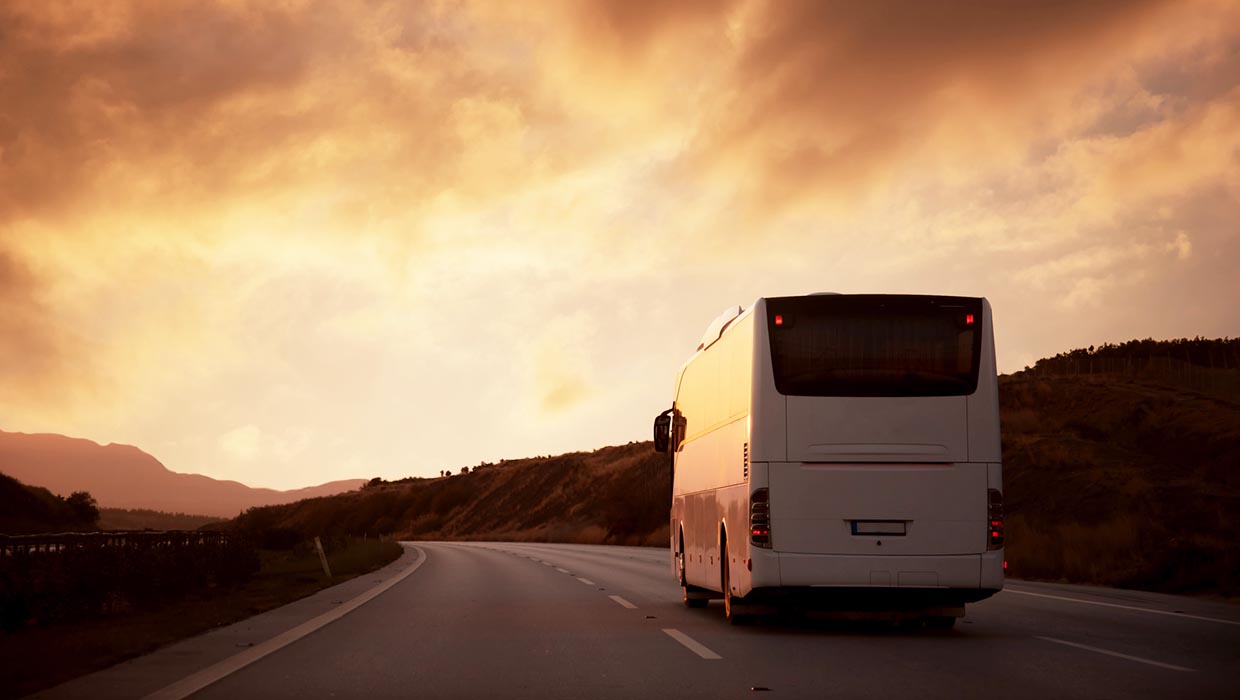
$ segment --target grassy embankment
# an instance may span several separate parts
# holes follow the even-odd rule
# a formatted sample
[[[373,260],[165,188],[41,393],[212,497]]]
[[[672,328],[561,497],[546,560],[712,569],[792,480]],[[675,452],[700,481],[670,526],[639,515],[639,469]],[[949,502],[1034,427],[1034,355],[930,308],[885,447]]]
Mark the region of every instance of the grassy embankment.
[[[1145,380],[1109,375],[1036,377],[1018,375],[1004,380],[1001,389],[1010,573],[1018,577],[1135,588],[1177,593],[1212,593],[1227,597],[1240,596],[1240,552],[1235,535],[1240,511],[1240,403]]]
[[[326,547],[333,577],[329,582],[312,547],[303,542],[286,551],[260,550],[260,571],[248,581],[231,588],[217,588],[189,594],[177,600],[151,605],[139,605],[127,612],[77,621],[28,627],[12,633],[0,633],[0,658],[4,659],[0,673],[0,698],[18,697],[148,652],[176,641],[278,607],[387,564],[400,556],[401,546],[391,541],[348,539]]]
[[[232,524],[243,533],[252,529],[295,537],[311,533],[357,536],[383,534],[409,539],[537,541],[664,546],[668,540],[667,504],[670,491],[667,457],[654,452],[649,441],[562,455],[513,460],[479,465],[462,474],[441,478],[375,483],[357,492],[250,510]]]

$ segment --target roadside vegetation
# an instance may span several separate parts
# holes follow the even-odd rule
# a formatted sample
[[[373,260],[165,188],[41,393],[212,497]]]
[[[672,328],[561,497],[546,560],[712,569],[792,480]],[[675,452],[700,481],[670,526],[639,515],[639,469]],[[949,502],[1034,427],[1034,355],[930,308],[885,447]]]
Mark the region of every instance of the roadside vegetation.
[[[211,524],[221,522],[224,518],[202,515],[188,514],[179,512],[173,513],[147,509],[128,509],[101,507],[98,527],[102,530],[195,530]]]
[[[51,532],[76,532],[96,530],[100,513],[94,498],[86,491],[73,492],[68,498],[59,496],[44,488],[26,485],[4,473],[0,474],[0,534],[16,535]]]
[[[1240,546],[1235,535],[1240,515],[1240,402],[1177,385],[1165,376],[1152,379],[1133,375],[1093,373],[1084,375],[1022,372],[1001,381],[1009,572],[1011,576],[1182,593],[1240,596]]]
[[[252,509],[228,525],[238,531],[263,533],[265,537],[294,539],[317,533],[345,536],[382,535],[404,539],[536,541],[661,546],[668,542],[667,504],[670,492],[668,457],[654,452],[649,441],[549,457],[538,457],[479,464],[439,478],[413,478],[392,482],[374,479],[359,491],[284,505]]]
[[[398,558],[402,550],[397,542],[330,537],[323,541],[333,578],[327,579],[311,541],[297,540],[277,549],[254,548],[249,543],[236,545],[241,559],[233,561],[249,568],[203,577],[203,566],[170,550],[150,559],[129,557],[121,567],[106,563],[107,553],[95,552],[64,565],[45,564],[34,604],[39,616],[23,614],[19,625],[10,624],[0,634],[0,699],[19,697],[154,650],[171,643],[273,609],[382,566]],[[118,586],[102,585],[100,579],[122,584]],[[6,599],[5,610],[17,610]]]

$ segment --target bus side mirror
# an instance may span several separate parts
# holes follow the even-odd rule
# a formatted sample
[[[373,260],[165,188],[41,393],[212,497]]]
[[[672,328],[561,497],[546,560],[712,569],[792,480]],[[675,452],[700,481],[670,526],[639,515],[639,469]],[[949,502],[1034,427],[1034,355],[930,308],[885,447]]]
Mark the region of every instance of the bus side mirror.
[[[672,408],[656,416],[654,421],[653,432],[654,447],[657,452],[664,453],[668,452],[670,443],[670,431],[672,419]]]

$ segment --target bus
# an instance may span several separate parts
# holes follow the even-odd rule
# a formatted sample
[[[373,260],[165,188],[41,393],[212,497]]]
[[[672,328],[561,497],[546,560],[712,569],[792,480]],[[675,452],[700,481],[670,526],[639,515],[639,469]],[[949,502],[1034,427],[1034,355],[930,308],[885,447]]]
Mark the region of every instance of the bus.
[[[671,456],[670,546],[673,572],[688,607],[705,607],[711,599],[722,599],[726,618],[736,624],[773,609],[806,609],[848,617],[883,617],[950,629],[966,606],[1002,590],[1005,569],[1001,454],[996,369],[991,308],[985,297],[819,293],[806,296],[761,298],[746,309],[731,307],[709,324],[695,352],[676,373],[672,406],[654,419],[654,448]]]

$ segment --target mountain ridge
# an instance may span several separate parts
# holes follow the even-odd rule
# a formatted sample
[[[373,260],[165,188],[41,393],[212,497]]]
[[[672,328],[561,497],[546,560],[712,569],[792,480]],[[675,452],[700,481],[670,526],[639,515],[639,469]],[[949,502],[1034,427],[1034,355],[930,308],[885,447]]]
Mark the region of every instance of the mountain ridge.
[[[0,431],[0,471],[28,485],[42,487],[62,495],[81,490],[90,492],[102,507],[194,513],[219,517],[232,517],[248,508],[280,504],[353,490],[365,483],[364,479],[339,480],[293,490],[281,490],[249,486],[239,481],[218,479],[204,475],[171,471],[155,457],[136,446],[112,442],[105,445],[92,440],[53,433],[25,433]]]

